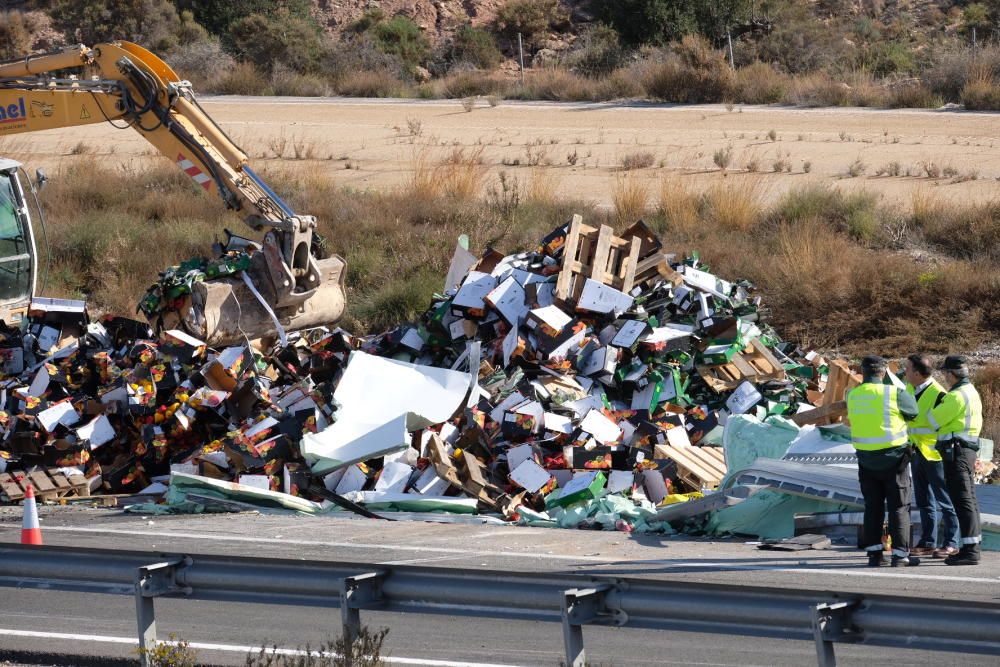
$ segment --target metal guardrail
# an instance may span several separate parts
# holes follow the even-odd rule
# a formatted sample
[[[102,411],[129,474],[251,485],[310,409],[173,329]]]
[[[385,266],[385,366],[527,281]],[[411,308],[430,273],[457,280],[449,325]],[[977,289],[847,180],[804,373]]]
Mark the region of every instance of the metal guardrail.
[[[561,622],[563,630],[567,666],[585,665],[582,627],[592,625],[759,636],[815,641],[819,667],[835,666],[835,642],[965,653],[1000,655],[1000,608],[998,604],[839,592],[830,592],[551,573],[505,573],[483,570],[110,550],[63,547],[0,545],[0,585],[135,595],[139,648],[151,648],[156,642],[154,599],[165,596],[214,601],[340,608],[345,636],[357,636],[362,609]]]

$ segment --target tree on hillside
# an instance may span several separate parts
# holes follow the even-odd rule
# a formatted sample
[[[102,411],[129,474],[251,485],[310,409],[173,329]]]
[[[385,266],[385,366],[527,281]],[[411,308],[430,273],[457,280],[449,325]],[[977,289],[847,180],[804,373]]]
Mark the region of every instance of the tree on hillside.
[[[0,60],[7,60],[24,56],[30,52],[38,28],[37,21],[37,15],[16,10],[0,11]]]
[[[198,22],[213,34],[220,36],[227,45],[233,45],[228,37],[229,28],[237,21],[254,14],[271,14],[281,9],[287,10],[291,15],[300,18],[309,18],[310,0],[176,0],[177,9],[190,11]]]
[[[229,31],[235,53],[239,59],[251,62],[261,69],[270,72],[278,65],[284,65],[295,72],[310,73],[318,70],[324,57],[329,50],[329,45],[319,26],[313,19],[297,16],[284,7],[267,14],[257,13],[244,17],[231,25]]]
[[[973,46],[977,46],[977,30],[983,30],[987,29],[991,26],[990,13],[988,8],[983,3],[973,3],[966,6],[963,11],[962,24],[962,30],[967,33],[971,34]]]
[[[85,3],[78,0],[52,0],[48,5],[48,11],[55,26],[65,34],[67,40],[91,44],[104,41],[125,40],[136,42],[156,52],[169,51],[181,43],[204,38],[207,34],[189,13],[180,14],[170,0],[91,0]]]
[[[751,19],[754,3],[750,0],[596,0],[599,16],[617,29],[625,42],[635,45],[651,43],[661,45],[677,40],[686,34],[699,33],[717,43],[722,43],[735,27],[746,23]]]

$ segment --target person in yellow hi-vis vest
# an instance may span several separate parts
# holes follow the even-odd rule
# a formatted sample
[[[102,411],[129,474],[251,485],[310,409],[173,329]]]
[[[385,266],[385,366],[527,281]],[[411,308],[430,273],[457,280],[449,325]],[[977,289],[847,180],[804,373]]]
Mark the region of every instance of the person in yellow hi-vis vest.
[[[914,354],[908,357],[905,366],[905,377],[907,381],[907,390],[916,400],[919,414],[908,426],[909,441],[915,448],[911,462],[914,501],[920,514],[921,526],[921,538],[911,551],[914,555],[944,558],[959,553],[959,524],[957,515],[948,492],[941,454],[936,450],[937,430],[930,425],[929,414],[947,390],[933,378],[931,361],[926,355]],[[939,522],[942,530],[939,544]]]
[[[883,564],[882,528],[887,505],[889,531],[892,542],[892,567],[919,565],[920,559],[909,553],[911,483],[909,464],[911,456],[906,423],[918,415],[916,400],[904,389],[884,384],[887,366],[883,357],[871,355],[862,360],[863,383],[847,392],[847,405],[852,441],[857,454],[860,486],[865,503],[861,548],[868,552],[868,566],[877,567]]]
[[[964,356],[948,356],[941,367],[945,374],[946,383],[950,388],[940,399],[929,415],[929,421],[937,433],[937,449],[942,455],[947,486],[958,516],[961,535],[961,547],[958,553],[945,559],[946,565],[975,565],[979,563],[981,552],[981,537],[980,514],[975,491],[974,471],[980,445],[979,438],[983,423],[983,415],[981,398],[969,379],[968,361]]]

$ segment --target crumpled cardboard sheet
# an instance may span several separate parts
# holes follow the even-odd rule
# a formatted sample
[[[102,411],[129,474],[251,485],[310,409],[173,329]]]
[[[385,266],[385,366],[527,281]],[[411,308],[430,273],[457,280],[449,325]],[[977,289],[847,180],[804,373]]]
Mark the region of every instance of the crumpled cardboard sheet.
[[[447,421],[464,405],[471,379],[467,373],[403,362],[374,356],[358,351],[352,351],[345,372],[334,393],[334,398],[340,405],[337,421],[319,433],[304,435],[300,449],[316,475],[358,462],[406,449],[410,444],[409,432]]]

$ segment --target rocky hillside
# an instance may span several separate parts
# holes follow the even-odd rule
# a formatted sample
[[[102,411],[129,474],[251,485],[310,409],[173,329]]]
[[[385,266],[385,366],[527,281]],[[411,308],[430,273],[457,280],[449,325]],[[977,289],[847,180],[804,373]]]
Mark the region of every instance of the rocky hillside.
[[[452,35],[459,26],[470,23],[476,27],[487,27],[495,20],[498,9],[506,0],[311,0],[313,17],[332,35],[336,36],[372,9],[379,9],[387,16],[403,15],[414,21],[424,32],[429,41],[436,44]],[[579,0],[564,0],[560,3],[568,10],[572,24],[588,23],[593,17],[585,8],[586,2]]]

